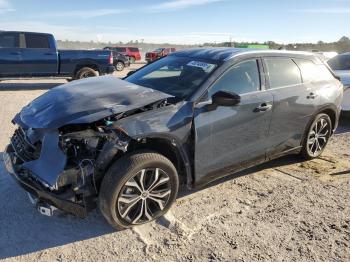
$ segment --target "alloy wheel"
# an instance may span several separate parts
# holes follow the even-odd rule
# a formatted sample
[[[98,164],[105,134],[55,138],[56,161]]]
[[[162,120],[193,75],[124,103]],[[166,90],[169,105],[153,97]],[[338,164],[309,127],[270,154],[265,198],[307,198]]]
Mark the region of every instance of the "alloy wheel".
[[[321,118],[316,122],[315,122],[309,132],[308,137],[307,144],[309,152],[314,156],[318,156],[324,149],[328,141],[331,132],[329,123],[323,118]]]
[[[167,205],[171,194],[170,178],[161,168],[147,168],[140,171],[132,177],[125,183],[117,200],[117,211],[122,219],[131,224],[140,224],[148,222],[156,218]]]
[[[117,71],[121,71],[125,68],[124,67],[123,63],[119,62],[118,62],[116,66]]]

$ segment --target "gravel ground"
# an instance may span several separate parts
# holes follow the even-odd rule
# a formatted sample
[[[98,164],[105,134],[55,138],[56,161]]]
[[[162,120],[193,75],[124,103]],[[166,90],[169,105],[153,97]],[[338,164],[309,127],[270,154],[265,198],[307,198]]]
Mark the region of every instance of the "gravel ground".
[[[0,169],[0,260],[11,261],[138,261],[231,261],[350,261],[350,135],[350,118],[343,117],[336,135],[332,139],[324,155],[319,159],[303,162],[294,157],[286,157],[245,171],[218,181],[203,189],[196,191],[181,190],[179,198],[169,213],[158,221],[129,230],[116,232],[106,223],[98,210],[92,212],[88,218],[83,220],[67,215],[62,215],[50,218],[39,215],[28,200],[26,195],[6,173],[1,161]],[[0,151],[5,147],[14,129],[10,122],[15,113],[27,103],[53,86],[61,84],[66,80],[23,80],[0,82]]]

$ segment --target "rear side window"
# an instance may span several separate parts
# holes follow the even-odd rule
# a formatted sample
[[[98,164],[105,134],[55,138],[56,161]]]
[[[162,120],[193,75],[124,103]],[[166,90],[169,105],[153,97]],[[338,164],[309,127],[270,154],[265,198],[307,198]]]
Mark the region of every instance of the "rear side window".
[[[132,52],[139,52],[139,49],[137,48],[129,48],[129,51]]]
[[[227,71],[224,74],[218,81],[214,83],[209,92],[210,96],[219,91],[226,91],[233,92],[237,94],[242,94],[256,91],[260,90],[260,75],[257,60],[250,60],[242,62],[235,65]]]
[[[309,60],[299,59],[294,59],[295,63],[296,62],[300,69],[302,74],[303,82],[307,82],[326,81],[333,80],[334,78],[332,74],[326,66],[322,64],[316,64],[313,62]]]
[[[26,48],[42,48],[49,49],[50,47],[49,41],[47,36],[43,35],[31,34],[27,34],[25,35],[26,41]]]
[[[271,89],[281,87],[301,84],[302,82],[300,70],[297,66],[291,59],[287,58],[266,58],[265,61],[267,68],[269,79]]]
[[[2,33],[4,34],[0,34],[0,48],[18,48],[19,46],[19,34],[13,33]]]

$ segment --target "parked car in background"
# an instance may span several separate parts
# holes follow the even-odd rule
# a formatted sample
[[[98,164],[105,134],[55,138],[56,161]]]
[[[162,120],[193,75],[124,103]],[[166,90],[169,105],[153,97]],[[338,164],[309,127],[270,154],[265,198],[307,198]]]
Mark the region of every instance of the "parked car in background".
[[[26,32],[0,31],[0,80],[6,78],[42,77],[65,77],[73,79],[80,79],[95,76],[113,73],[115,69],[113,65],[113,56],[111,51],[97,50],[58,50],[56,44],[55,37],[51,34]]]
[[[338,53],[336,52],[315,52],[315,54],[317,54],[321,60],[326,61],[327,61],[332,58],[338,55]]]
[[[176,49],[174,48],[157,48],[157,49],[151,52],[147,52],[145,55],[145,61],[149,63],[154,61],[162,57],[166,56],[171,53],[176,51]]]
[[[129,67],[130,65],[130,61],[127,57],[120,53],[113,51],[112,50],[113,56],[114,65],[117,71],[122,71],[125,67]]]
[[[3,155],[6,168],[13,177],[30,195],[40,212],[46,215],[52,215],[56,208],[86,218],[88,211],[95,207],[97,198],[103,215],[112,226],[122,229],[152,221],[167,212],[176,198],[180,182],[191,188],[204,185],[216,179],[287,154],[299,154],[306,159],[312,159],[321,155],[338,124],[343,86],[328,67],[311,53],[264,51],[228,48],[192,49],[171,54],[136,71],[123,80],[109,76],[82,80],[53,88],[24,107],[11,121],[17,128]]]
[[[122,54],[129,58],[129,59],[131,63],[135,63],[135,61],[137,61],[141,60],[141,55],[139,49],[140,48],[134,47],[121,47],[115,46],[113,47],[105,47],[104,49],[112,50]]]
[[[350,113],[350,53],[346,53],[336,56],[328,61],[329,66],[330,66],[335,73],[335,74],[339,76],[344,86],[344,96],[342,106],[342,110],[348,112],[346,113]]]

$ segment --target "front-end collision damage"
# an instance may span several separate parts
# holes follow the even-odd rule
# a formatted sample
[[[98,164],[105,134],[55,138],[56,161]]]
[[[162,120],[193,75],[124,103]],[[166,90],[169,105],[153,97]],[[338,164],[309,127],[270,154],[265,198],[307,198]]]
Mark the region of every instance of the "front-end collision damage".
[[[176,160],[183,170],[188,183],[192,181],[192,171],[188,142],[190,138],[193,113],[193,103],[184,101],[180,102],[173,97],[157,91],[123,82],[110,78],[106,78],[104,94],[99,96],[99,102],[89,103],[97,91],[91,89],[94,85],[89,85],[89,81],[84,81],[88,86],[84,89],[79,86],[71,86],[61,87],[46,95],[38,98],[23,109],[12,121],[18,128],[13,137],[8,150],[7,162],[13,165],[14,172],[11,172],[25,190],[33,194],[39,202],[47,203],[58,208],[81,217],[85,217],[89,211],[96,206],[96,199],[99,194],[99,188],[105,173],[112,163],[126,153],[133,150],[144,149],[143,145],[149,146],[148,150],[158,150],[173,161],[176,166]],[[160,148],[165,144],[157,144],[163,139],[170,142],[164,147]],[[176,153],[167,155],[172,149]],[[88,109],[84,108],[84,104],[89,104]],[[83,103],[77,96],[82,96]],[[78,103],[70,106],[73,101]],[[64,100],[65,95],[70,99]]]
[[[67,157],[58,146],[59,138],[59,134],[57,130],[50,130],[45,133],[43,139],[41,149],[40,157],[35,160],[23,163],[22,167],[28,170],[42,179],[49,187],[53,188],[57,181],[58,177],[63,171],[66,165]]]
[[[130,138],[121,131],[117,129],[113,129],[108,126],[100,126],[96,128],[77,125],[55,130],[36,130],[30,129],[24,130],[20,127],[13,137],[11,142],[6,151],[8,168],[22,187],[32,195],[31,199],[36,199],[36,203],[38,210],[51,210],[47,207],[54,206],[80,217],[85,217],[89,211],[96,206],[95,200],[98,194],[100,184],[107,166],[117,154],[126,152]],[[42,138],[37,140],[32,144],[30,138],[35,137]],[[34,134],[37,132],[43,135]]]

